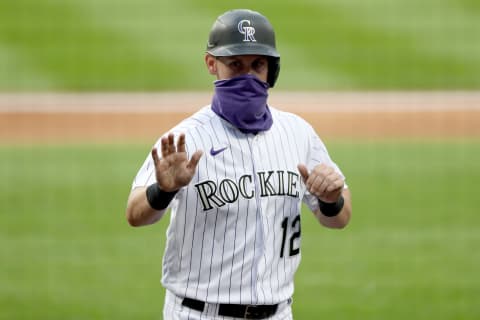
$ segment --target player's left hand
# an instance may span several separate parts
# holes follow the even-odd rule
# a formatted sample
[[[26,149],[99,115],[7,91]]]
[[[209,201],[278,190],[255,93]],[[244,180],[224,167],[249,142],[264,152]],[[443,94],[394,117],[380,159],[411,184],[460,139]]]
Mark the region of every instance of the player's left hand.
[[[342,193],[344,186],[344,181],[341,175],[336,172],[333,168],[324,164],[320,164],[313,168],[313,169],[309,174],[307,167],[300,163],[297,168],[302,176],[308,191],[312,194],[316,196],[322,201],[328,203],[333,203],[337,201]]]

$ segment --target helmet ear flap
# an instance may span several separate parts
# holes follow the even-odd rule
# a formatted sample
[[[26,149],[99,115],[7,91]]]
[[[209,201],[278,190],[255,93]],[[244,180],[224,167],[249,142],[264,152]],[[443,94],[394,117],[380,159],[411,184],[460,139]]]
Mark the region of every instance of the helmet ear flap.
[[[280,58],[276,57],[269,57],[268,62],[268,68],[267,83],[269,84],[270,88],[273,88],[279,75],[280,69]]]

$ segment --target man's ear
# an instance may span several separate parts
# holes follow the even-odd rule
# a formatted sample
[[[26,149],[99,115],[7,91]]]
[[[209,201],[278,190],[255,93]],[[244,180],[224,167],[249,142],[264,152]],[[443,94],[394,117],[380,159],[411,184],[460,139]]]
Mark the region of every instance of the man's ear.
[[[207,53],[205,56],[205,62],[208,70],[211,75],[217,75],[217,67],[216,62],[217,62],[215,57]]]

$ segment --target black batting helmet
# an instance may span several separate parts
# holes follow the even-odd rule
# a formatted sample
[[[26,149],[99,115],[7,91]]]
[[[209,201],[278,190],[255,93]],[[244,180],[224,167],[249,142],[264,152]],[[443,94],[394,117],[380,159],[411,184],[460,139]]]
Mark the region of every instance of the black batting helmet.
[[[280,66],[280,56],[276,49],[274,29],[265,16],[257,12],[246,9],[237,9],[226,12],[218,17],[212,27],[207,44],[206,52],[215,57],[241,55],[263,55],[269,57],[269,65],[267,81],[271,88],[273,87],[278,77]]]

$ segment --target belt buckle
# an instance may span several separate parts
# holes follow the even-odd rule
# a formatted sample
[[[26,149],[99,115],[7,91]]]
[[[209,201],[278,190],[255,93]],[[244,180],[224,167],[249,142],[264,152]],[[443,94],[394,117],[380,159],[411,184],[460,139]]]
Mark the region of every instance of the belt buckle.
[[[250,305],[246,305],[244,316],[243,318],[246,319],[252,319],[249,317],[253,315],[254,314],[250,313],[249,309],[255,306]]]
[[[268,317],[269,315],[264,311],[259,310],[258,305],[246,305],[245,307],[245,311],[243,319],[263,319]]]
[[[247,304],[247,305],[245,308],[245,314],[243,315],[243,319],[255,319],[257,316],[258,318],[258,310],[256,313],[255,307],[256,307],[255,305]],[[250,310],[251,308],[251,312]]]

